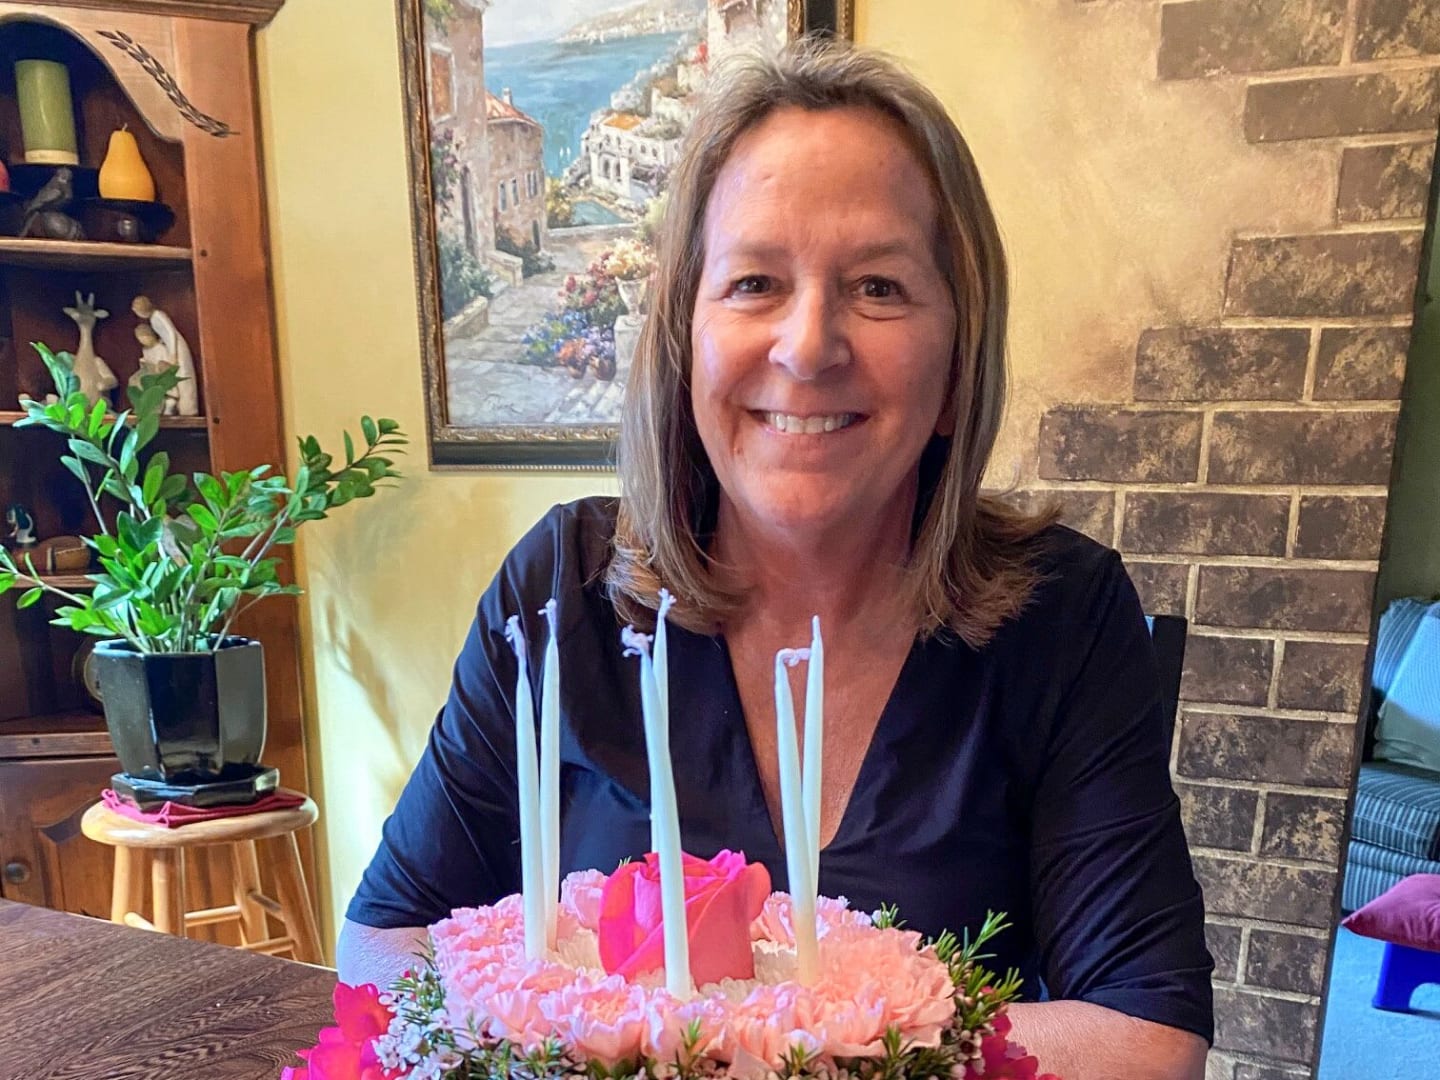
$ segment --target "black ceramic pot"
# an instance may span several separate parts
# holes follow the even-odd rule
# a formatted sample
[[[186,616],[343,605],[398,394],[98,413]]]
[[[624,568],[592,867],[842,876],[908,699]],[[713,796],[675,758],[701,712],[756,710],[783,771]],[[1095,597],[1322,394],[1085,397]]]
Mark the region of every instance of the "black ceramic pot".
[[[229,766],[258,764],[266,734],[266,703],[263,652],[260,643],[243,637],[228,637],[214,653],[141,654],[124,641],[103,641],[95,648],[94,661],[110,736],[124,771],[133,777],[184,784],[199,784],[218,780]]]

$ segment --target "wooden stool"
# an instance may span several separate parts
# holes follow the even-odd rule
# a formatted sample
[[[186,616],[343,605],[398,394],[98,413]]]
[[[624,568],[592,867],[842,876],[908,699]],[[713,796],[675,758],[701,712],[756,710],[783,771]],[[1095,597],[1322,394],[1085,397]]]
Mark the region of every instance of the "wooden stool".
[[[188,928],[233,920],[240,924],[243,949],[270,954],[288,951],[298,961],[315,964],[323,962],[315,916],[308,898],[295,833],[315,823],[319,811],[310,798],[293,808],[197,822],[173,828],[132,820],[96,802],[82,816],[82,831],[88,838],[116,849],[110,921],[184,937]],[[234,904],[192,912],[185,911],[185,849],[227,845],[233,864]],[[261,892],[256,841],[270,839],[278,900]],[[147,860],[153,905],[153,921],[142,917]],[[286,936],[270,938],[266,913],[276,916],[285,925]]]

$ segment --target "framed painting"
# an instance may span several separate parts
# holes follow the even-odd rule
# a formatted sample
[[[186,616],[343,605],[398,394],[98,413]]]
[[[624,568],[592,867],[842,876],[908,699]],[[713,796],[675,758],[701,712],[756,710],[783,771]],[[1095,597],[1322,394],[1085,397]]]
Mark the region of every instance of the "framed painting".
[[[736,48],[776,48],[808,30],[852,36],[853,0],[398,0],[431,468],[604,469],[611,461],[627,373],[642,325],[654,227],[665,188],[712,63]]]

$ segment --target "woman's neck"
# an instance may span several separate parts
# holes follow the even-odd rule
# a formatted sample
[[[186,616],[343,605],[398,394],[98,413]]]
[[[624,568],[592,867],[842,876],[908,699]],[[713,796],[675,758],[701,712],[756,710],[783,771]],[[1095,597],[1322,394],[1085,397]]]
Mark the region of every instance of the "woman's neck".
[[[727,567],[748,595],[740,623],[808,639],[811,615],[820,615],[822,626],[853,632],[869,626],[860,636],[894,633],[897,619],[907,619],[905,581],[914,498],[867,523],[849,522],[826,531],[801,535],[748,518],[721,496],[713,552],[719,565]]]

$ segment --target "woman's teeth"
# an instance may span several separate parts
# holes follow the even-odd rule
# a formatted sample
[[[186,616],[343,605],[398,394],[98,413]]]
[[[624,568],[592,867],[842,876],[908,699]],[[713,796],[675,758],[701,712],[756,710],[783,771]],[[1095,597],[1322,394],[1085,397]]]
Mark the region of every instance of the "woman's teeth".
[[[816,434],[832,432],[848,427],[856,421],[858,415],[849,413],[824,416],[815,416],[805,417],[775,412],[765,412],[763,416],[766,424],[779,432],[790,434]]]

